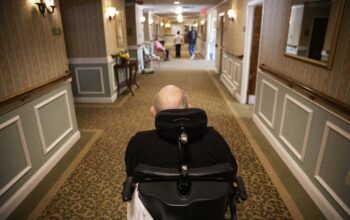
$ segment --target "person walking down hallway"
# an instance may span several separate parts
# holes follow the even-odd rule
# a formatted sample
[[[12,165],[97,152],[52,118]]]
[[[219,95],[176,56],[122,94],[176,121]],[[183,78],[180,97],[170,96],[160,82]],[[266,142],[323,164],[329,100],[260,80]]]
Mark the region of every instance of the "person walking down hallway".
[[[174,41],[176,52],[176,58],[181,58],[181,45],[183,42],[183,38],[180,34],[180,31],[177,31],[177,35],[174,37]]]
[[[192,60],[193,59],[195,58],[195,49],[197,36],[197,32],[194,29],[194,27],[191,27],[191,31],[188,32],[189,48],[188,47],[189,51],[190,54]]]

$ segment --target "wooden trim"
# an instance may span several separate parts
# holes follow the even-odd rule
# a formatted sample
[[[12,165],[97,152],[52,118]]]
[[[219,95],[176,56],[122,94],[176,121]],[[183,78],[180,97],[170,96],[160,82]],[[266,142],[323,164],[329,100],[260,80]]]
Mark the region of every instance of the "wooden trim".
[[[348,117],[350,116],[350,105],[340,101],[334,98],[316,90],[287,76],[284,74],[273,69],[273,68],[269,67],[264,64],[259,64],[259,68],[265,72],[271,75],[291,88],[301,92],[302,93],[312,100],[324,104],[338,112],[340,112],[344,114]]]
[[[223,51],[229,54],[230,55],[235,57],[241,60],[243,59],[244,55],[242,54],[236,54],[227,49],[228,48],[221,47],[222,51]]]
[[[42,94],[45,91],[49,91],[57,87],[57,85],[61,84],[71,77],[71,72],[67,71],[64,74],[54,78],[30,88],[21,91],[8,96],[7,96],[0,98],[0,114],[2,114],[11,110],[19,106],[24,104],[33,99],[33,98],[38,96],[38,94]]]

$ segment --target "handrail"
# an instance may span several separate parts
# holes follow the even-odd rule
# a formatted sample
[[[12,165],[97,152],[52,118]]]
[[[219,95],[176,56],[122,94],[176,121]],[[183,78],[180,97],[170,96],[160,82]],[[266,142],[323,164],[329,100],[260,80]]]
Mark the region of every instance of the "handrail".
[[[243,59],[244,55],[242,54],[236,54],[227,49],[228,48],[221,47],[221,49],[232,56],[233,56],[241,60]]]
[[[9,111],[14,108],[27,102],[33,98],[33,96],[34,96],[41,92],[45,90],[48,90],[65,81],[71,77],[71,72],[67,71],[64,74],[47,81],[39,84],[33,87],[20,91],[9,96],[7,96],[0,98],[0,114]]]
[[[350,115],[350,105],[340,101],[330,96],[316,90],[287,76],[284,74],[277,71],[272,68],[265,65],[266,64],[261,64],[260,63],[259,68],[264,71],[281,81],[285,83],[288,87],[293,88],[301,92],[307,96],[309,98],[314,101],[318,101],[323,103],[335,110],[337,110],[343,113],[348,116]]]

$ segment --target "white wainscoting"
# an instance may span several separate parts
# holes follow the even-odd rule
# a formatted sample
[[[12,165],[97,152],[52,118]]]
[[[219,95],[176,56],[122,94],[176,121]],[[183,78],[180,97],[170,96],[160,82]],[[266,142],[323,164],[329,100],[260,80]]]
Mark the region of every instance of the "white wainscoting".
[[[23,186],[12,196],[0,207],[0,219],[6,219],[21,203],[29,194],[52,169],[63,157],[80,138],[80,132],[76,131],[55,153],[55,154],[51,156],[49,160],[48,159]]]
[[[260,119],[255,113],[253,116],[253,120],[259,129],[264,135],[268,141],[296,178],[310,196],[315,203],[323,214],[324,214],[327,219],[338,220],[342,220],[342,218],[332,205],[319,190],[305,173],[302,169],[291,156],[273,134],[267,127]]]
[[[233,68],[233,74],[234,72],[233,80],[233,84],[237,87],[239,86],[240,80],[241,71],[240,70],[241,66],[240,64],[236,62],[237,63],[232,64],[234,65]]]
[[[74,101],[77,103],[113,103],[117,98],[117,94],[115,93],[110,97],[74,97]]]
[[[285,95],[282,113],[281,124],[279,132],[279,136],[281,139],[285,144],[293,153],[300,161],[304,161],[305,154],[310,131],[311,124],[313,116],[313,110],[308,107],[289,95]],[[290,102],[294,104],[304,111],[308,113],[308,118],[306,122],[305,121],[306,125],[303,141],[303,143],[301,148],[301,152],[298,151],[296,146],[293,146],[290,142],[283,134],[283,130],[285,127],[285,121],[287,108],[287,102]],[[298,120],[297,118],[294,120]]]
[[[72,58],[68,59],[68,63],[71,64],[101,64],[112,63],[116,61],[110,56],[106,57],[102,57],[86,58]]]
[[[292,89],[264,72],[259,71],[257,84],[260,85],[258,100],[259,104],[254,111],[253,120],[254,122],[275,150],[279,156],[299,182],[319,209],[327,219],[346,219],[349,215],[349,209],[345,195],[338,193],[347,191],[343,188],[333,188],[338,184],[343,184],[339,187],[346,187],[348,160],[344,159],[348,152],[347,144],[350,139],[348,128],[350,122],[345,118],[340,116],[333,111],[310,99],[306,96]],[[300,136],[299,146],[297,153],[291,149],[296,149],[296,143],[289,141],[286,137],[290,138],[289,133],[284,133],[283,129],[288,126],[287,121],[292,119],[293,115],[289,114],[290,107],[304,116],[305,124],[299,121],[305,129],[305,135],[300,132],[295,136]],[[341,177],[324,170],[330,167],[326,166],[325,162],[334,164],[338,162],[343,165],[341,171]],[[280,126],[271,127],[272,122],[271,115],[272,110],[268,105],[272,108],[277,105],[274,115],[276,121]],[[331,144],[327,139],[332,140],[341,145],[341,149],[345,149],[344,153],[339,153],[339,150],[334,149],[338,145]],[[260,112],[263,111],[260,106],[263,101],[267,108],[267,117]],[[340,154],[340,160],[336,158],[334,154],[328,152],[329,148]],[[267,97],[266,93],[264,98],[264,88],[272,89]],[[340,134],[335,137],[328,138],[329,134]],[[340,179],[331,179],[335,181],[333,182],[328,181],[335,176]],[[326,126],[322,135],[322,131],[320,126]],[[338,171],[333,168],[334,172]],[[346,173],[344,177],[342,173]]]
[[[278,92],[278,88],[265,80],[262,80],[262,82],[260,92],[260,100],[258,109],[258,113],[267,124],[272,128],[274,128],[274,124],[276,111],[277,102]],[[272,114],[270,119],[269,120],[268,116],[264,115],[262,111],[261,112],[261,107],[264,100],[264,87],[266,86],[272,89],[275,93],[273,99]],[[270,98],[272,97],[267,97]]]
[[[327,146],[327,143],[329,135],[329,131],[332,130],[342,136],[346,139],[350,141],[350,134],[333,123],[329,121],[327,121],[325,127],[322,140],[321,147],[318,157],[315,172],[315,177],[317,180],[324,188],[337,202],[344,210],[350,217],[350,208],[346,204],[338,195],[327,183],[320,175],[320,170],[321,166],[324,156],[325,150]],[[349,161],[350,159],[350,154],[349,156]],[[350,144],[348,147],[350,148]],[[332,146],[330,147],[334,147],[336,146]],[[344,179],[346,178],[345,176]]]
[[[26,160],[27,166],[22,169],[18,174],[3,187],[0,190],[0,196],[1,196],[10,188],[21,178],[32,168],[32,166],[29,154],[26,140],[24,134],[20,118],[18,115],[0,124],[0,131],[13,124],[16,124],[17,129],[22,145],[24,155]]]
[[[239,59],[225,52],[223,52],[222,63],[222,72],[220,76],[220,79],[229,92],[230,93],[239,101],[240,99],[240,93],[239,89],[240,83],[239,81],[241,77],[241,71],[242,61]]]
[[[71,112],[68,98],[67,91],[65,90],[45,100],[34,106],[34,110],[38,127],[40,137],[42,145],[44,152],[45,155],[50,151],[65,137],[73,130],[73,125]],[[46,143],[42,126],[41,122],[40,117],[39,109],[47,105],[62,96],[64,96],[66,103],[66,107],[68,115],[67,115],[69,123],[69,127],[54,141],[50,144]]]
[[[75,75],[77,84],[78,94],[105,94],[104,84],[103,73],[102,67],[76,67],[75,70]],[[87,74],[85,73],[80,73],[78,72],[82,70],[98,70],[99,72],[100,80],[101,90],[99,91],[81,91],[81,87],[79,78],[79,74]]]

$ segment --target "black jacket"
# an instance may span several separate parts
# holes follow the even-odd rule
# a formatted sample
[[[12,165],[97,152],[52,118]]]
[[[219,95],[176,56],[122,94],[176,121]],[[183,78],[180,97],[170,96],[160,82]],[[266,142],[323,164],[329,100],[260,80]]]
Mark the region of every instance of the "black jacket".
[[[132,176],[132,172],[135,166],[139,163],[147,164],[148,165],[169,168],[178,168],[179,160],[179,150],[176,143],[172,143],[159,137],[156,130],[139,132],[134,136],[131,139],[128,144],[125,156],[126,172],[128,176]],[[194,167],[200,167],[213,165],[221,163],[230,163],[236,172],[237,170],[237,165],[236,161],[223,137],[212,127],[208,127],[207,131],[203,138],[195,142],[188,145],[188,163],[189,168]]]

